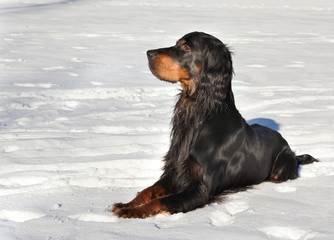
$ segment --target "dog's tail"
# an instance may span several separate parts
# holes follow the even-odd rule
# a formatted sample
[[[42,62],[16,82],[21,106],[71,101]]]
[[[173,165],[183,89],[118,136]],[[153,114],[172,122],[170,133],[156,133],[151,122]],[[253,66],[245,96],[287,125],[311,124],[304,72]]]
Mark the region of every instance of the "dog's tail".
[[[301,165],[310,164],[314,162],[318,162],[320,161],[316,159],[311,156],[312,155],[306,154],[301,155],[295,156],[295,160],[296,159],[298,164]]]

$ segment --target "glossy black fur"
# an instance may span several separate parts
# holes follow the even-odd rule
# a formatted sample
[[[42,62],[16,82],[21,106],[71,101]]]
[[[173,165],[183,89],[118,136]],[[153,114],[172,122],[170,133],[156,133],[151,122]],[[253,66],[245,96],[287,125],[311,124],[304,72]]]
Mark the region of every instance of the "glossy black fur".
[[[297,178],[299,165],[318,161],[308,154],[296,156],[286,141],[278,132],[257,124],[248,125],[236,108],[231,85],[233,73],[231,54],[228,48],[218,39],[205,33],[195,32],[186,35],[178,41],[175,46],[148,51],[149,66],[153,74],[163,80],[174,82],[181,81],[184,90],[179,94],[174,110],[170,148],[164,159],[165,163],[164,172],[159,180],[152,186],[139,193],[135,199],[126,204],[118,203],[110,210],[118,216],[127,218],[136,217],[144,218],[162,212],[174,213],[179,212],[186,212],[205,205],[214,199],[222,193],[267,181],[280,182]],[[178,75],[174,73],[183,73]]]
[[[228,48],[219,40],[205,33],[194,32],[185,35],[182,39],[191,50],[184,51],[179,40],[174,47],[148,51],[148,55],[165,53],[184,68],[188,70],[195,83],[195,89],[191,95],[186,91],[182,91],[179,96],[174,111],[174,116],[172,122],[171,144],[165,159],[164,173],[155,185],[159,185],[166,189],[165,197],[160,200],[161,204],[165,205],[170,212],[186,212],[206,204],[225,191],[231,189],[239,188],[267,181],[279,182],[297,178],[299,165],[313,162],[317,160],[308,155],[295,156],[287,142],[278,132],[257,124],[249,126],[236,109],[231,84],[233,72],[231,54]],[[194,71],[194,64],[199,68],[198,72]]]

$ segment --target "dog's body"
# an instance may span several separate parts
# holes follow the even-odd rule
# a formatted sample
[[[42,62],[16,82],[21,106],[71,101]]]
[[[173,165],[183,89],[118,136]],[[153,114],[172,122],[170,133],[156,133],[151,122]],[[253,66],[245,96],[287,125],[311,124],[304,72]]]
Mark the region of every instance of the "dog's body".
[[[278,132],[257,124],[248,125],[236,109],[231,84],[233,69],[230,51],[221,41],[205,33],[194,32],[186,35],[173,47],[147,51],[149,65],[153,74],[160,79],[170,82],[181,82],[183,90],[180,94],[174,110],[173,125],[170,148],[165,158],[164,172],[160,179],[152,186],[139,193],[136,198],[126,204],[118,203],[110,210],[120,217],[131,218],[143,218],[163,212],[173,213],[180,212],[186,212],[205,205],[225,191],[260,183],[264,181],[281,182],[298,177],[298,168],[300,164],[306,164],[318,161],[309,155],[295,156],[288,144]]]

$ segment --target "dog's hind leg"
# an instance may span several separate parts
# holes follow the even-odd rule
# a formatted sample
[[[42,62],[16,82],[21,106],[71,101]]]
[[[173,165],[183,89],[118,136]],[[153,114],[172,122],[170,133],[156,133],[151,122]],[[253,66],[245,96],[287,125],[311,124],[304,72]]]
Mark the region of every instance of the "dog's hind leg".
[[[277,156],[273,164],[272,170],[269,179],[269,181],[276,182],[283,182],[288,180],[289,179],[296,179],[298,176],[298,171],[299,163],[295,156],[295,155],[288,146],[287,146],[282,149],[282,150]]]

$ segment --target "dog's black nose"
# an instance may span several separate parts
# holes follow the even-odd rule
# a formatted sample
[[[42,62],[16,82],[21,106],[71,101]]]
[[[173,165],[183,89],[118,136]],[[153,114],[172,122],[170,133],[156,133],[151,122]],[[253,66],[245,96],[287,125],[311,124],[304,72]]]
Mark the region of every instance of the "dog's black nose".
[[[148,49],[147,54],[148,59],[152,59],[156,57],[157,53],[155,50],[149,50]]]

